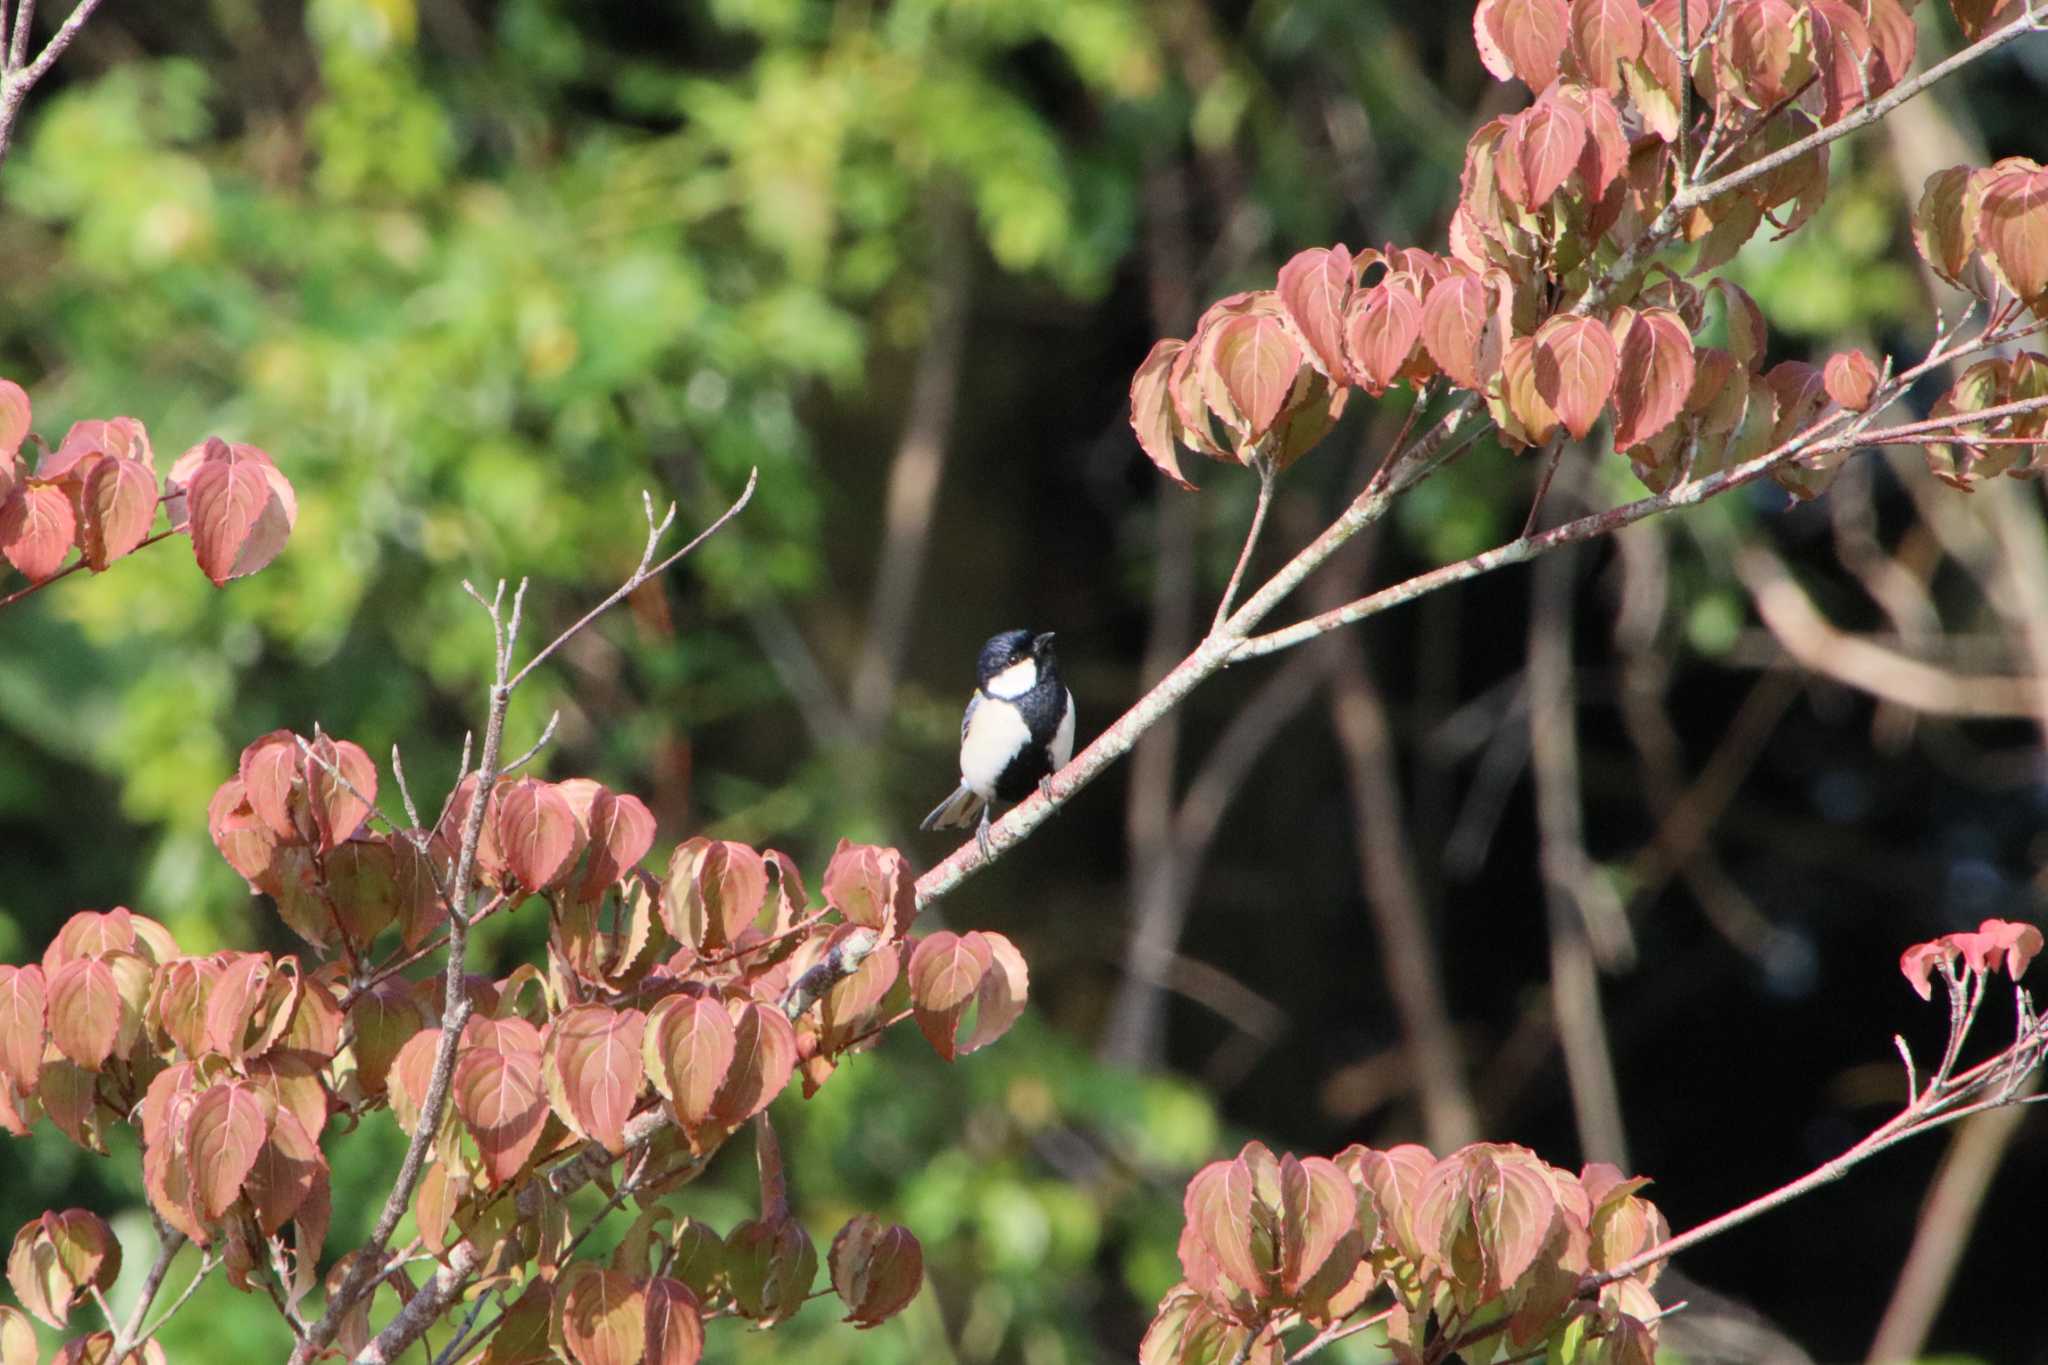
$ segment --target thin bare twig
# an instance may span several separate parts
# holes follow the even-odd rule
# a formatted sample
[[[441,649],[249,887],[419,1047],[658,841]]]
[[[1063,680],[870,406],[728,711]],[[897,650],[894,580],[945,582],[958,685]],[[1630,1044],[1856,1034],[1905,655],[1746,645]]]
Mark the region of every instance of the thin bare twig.
[[[159,1247],[126,1323],[116,1327],[116,1338],[112,1358],[119,1361],[144,1342],[143,1325],[177,1252],[185,1246],[188,1239],[184,1233],[158,1222]],[[109,1327],[116,1326],[110,1318]]]
[[[1247,568],[1262,532],[1272,498],[1276,474],[1271,460],[1262,458],[1256,462],[1256,470],[1260,481],[1253,516],[1238,558],[1221,596],[1211,627],[1212,636],[1222,631]]]
[[[87,562],[82,554],[78,558],[44,579],[34,581],[0,598],[0,610],[21,601],[87,567]],[[158,533],[138,543],[130,555],[173,536],[175,532],[167,530]]]
[[[32,62],[27,55],[34,12],[33,0],[22,0],[16,12],[3,71],[0,71],[0,161],[4,161],[11,144],[14,125],[24,101],[31,88],[46,75],[55,62],[70,46],[84,24],[103,0],[81,0]]]
[[[1611,962],[1632,959],[1633,946],[1619,899],[1591,861],[1584,844],[1571,648],[1575,557],[1561,552],[1542,559],[1533,577],[1527,656],[1531,764],[1535,778],[1541,861],[1548,922],[1552,999],[1582,1151],[1591,1159],[1627,1166],[1626,1143],[1612,1058],[1601,1009],[1596,956]]]
[[[758,469],[751,471],[745,487],[737,500],[689,542],[657,563],[651,563],[654,552],[675,515],[674,503],[658,524],[654,521],[650,499],[647,508],[649,533],[645,551],[638,567],[620,587],[540,650],[508,681],[507,688],[515,688],[538,666],[570,639],[649,580],[657,577],[692,552],[745,508],[756,490]]]

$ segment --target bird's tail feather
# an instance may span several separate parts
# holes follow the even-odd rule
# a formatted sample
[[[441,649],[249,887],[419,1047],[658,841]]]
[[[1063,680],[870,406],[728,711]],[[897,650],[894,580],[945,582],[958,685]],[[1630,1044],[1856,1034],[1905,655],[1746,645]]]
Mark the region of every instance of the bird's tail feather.
[[[923,819],[919,828],[928,830],[967,826],[977,819],[985,803],[984,799],[964,782]]]

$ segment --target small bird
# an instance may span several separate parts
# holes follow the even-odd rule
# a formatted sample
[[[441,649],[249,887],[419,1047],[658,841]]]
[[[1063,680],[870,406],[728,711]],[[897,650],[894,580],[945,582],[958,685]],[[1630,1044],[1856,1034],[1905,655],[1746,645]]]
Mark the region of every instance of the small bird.
[[[995,635],[983,646],[977,661],[977,686],[962,718],[960,758],[961,784],[921,822],[922,830],[967,826],[979,814],[976,841],[984,857],[990,856],[989,832],[994,802],[1020,801],[1071,759],[1075,732],[1075,706],[1070,692],[1060,681],[1052,633],[1035,634],[1018,628]]]

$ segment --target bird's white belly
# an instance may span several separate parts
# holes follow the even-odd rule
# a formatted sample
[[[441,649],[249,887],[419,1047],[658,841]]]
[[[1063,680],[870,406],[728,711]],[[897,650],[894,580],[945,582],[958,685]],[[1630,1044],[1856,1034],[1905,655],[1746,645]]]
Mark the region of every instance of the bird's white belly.
[[[1071,760],[1075,736],[1076,713],[1072,695],[1069,691],[1065,698],[1065,710],[1050,747],[1051,765],[1054,772],[1062,768]]]
[[[1002,702],[985,700],[976,707],[962,739],[960,755],[960,768],[963,781],[985,799],[993,799],[998,780],[1010,762],[1031,743],[1029,730],[1014,706]],[[1071,721],[1063,729],[1071,746]]]

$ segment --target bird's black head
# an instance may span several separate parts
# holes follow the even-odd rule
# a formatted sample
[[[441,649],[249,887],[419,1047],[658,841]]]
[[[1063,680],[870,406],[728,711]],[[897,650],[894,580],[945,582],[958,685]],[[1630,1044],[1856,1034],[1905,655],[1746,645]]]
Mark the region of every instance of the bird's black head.
[[[1035,661],[1041,674],[1054,668],[1053,633],[1035,634],[1029,630],[1017,629],[1003,632],[991,637],[981,650],[977,663],[977,685],[986,691],[992,679],[1026,661]]]

